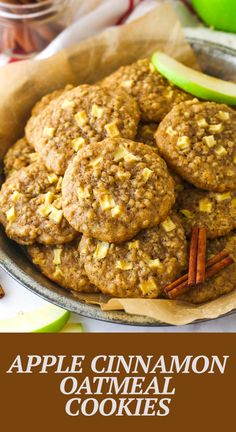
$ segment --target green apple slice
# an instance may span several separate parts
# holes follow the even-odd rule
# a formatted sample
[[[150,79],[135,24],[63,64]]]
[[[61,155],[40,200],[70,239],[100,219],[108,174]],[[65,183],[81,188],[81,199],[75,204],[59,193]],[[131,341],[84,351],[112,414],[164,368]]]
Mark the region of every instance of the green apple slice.
[[[197,97],[204,99],[221,103],[225,103],[229,105],[236,105],[236,84],[216,78],[210,76],[190,68],[161,52],[155,52],[152,57],[152,62],[157,71],[159,72],[172,83],[189,93]]]
[[[61,332],[64,333],[72,333],[83,332],[83,327],[81,323],[70,323],[66,324],[62,329]]]
[[[47,305],[39,309],[32,311],[16,315],[11,318],[0,320],[0,332],[24,333],[27,332],[39,333],[44,332],[48,333],[51,332],[56,332],[60,331],[67,322],[70,316],[70,312],[51,304],[47,304]]]

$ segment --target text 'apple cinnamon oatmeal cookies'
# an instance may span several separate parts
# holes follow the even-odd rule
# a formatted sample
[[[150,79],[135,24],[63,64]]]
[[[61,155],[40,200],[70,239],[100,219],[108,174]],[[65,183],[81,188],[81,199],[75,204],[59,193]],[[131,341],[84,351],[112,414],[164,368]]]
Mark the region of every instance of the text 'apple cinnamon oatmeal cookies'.
[[[235,138],[236,124],[236,112],[232,109],[225,105],[212,102],[199,102],[195,99],[194,101],[190,101],[184,102],[176,106],[172,110],[164,119],[159,126],[156,135],[156,140],[160,153],[178,174],[197,187],[218,192],[222,192],[236,189],[236,142]]]
[[[83,236],[80,245],[81,258],[84,263],[85,269],[91,282],[98,286],[103,293],[118,297],[138,297],[155,298],[161,296],[163,287],[169,281],[173,280],[187,265],[187,243],[185,237],[183,228],[179,218],[172,212],[169,217],[158,226],[140,232],[135,238],[128,242],[124,242],[120,244],[112,244]]]
[[[86,144],[100,141],[107,137],[123,137],[131,139],[135,137],[140,116],[139,110],[136,101],[124,91],[106,89],[96,86],[82,85],[63,94],[58,98],[51,101],[49,105],[36,116],[31,117],[26,127],[26,137],[40,155],[48,169],[60,175],[64,174],[69,162],[78,151],[82,147]]]
[[[130,65],[121,67],[116,71],[101,82],[101,85],[115,89],[119,86],[136,99],[140,108],[142,121],[155,122],[159,123],[172,108],[175,105],[185,100],[192,99],[192,95],[186,93],[170,83],[160,74],[155,69],[148,59],[142,59]]]
[[[8,178],[1,188],[0,197],[0,220],[4,227],[8,236],[12,239],[21,244],[31,244],[36,241],[40,243],[49,244],[57,244],[69,242],[75,238],[77,234],[64,217],[61,204],[61,186],[62,178],[53,173],[49,173],[40,160],[20,170]]]
[[[174,183],[167,170],[166,164],[149,146],[124,139],[114,138],[87,146],[80,150],[67,169],[62,185],[63,209],[65,216],[74,229],[92,237],[109,242],[121,242],[131,238],[142,229],[156,225],[165,219],[175,200]]]
[[[185,230],[188,236],[191,234],[191,229],[195,226],[205,227],[207,230],[207,238],[216,238],[225,235],[236,228],[236,190],[222,193],[198,189],[188,184],[184,183],[183,189],[178,193],[177,197],[176,208],[182,219]]]
[[[98,291],[96,287],[91,284],[85,272],[80,256],[79,248],[80,238],[68,244],[51,246],[39,244],[34,244],[27,247],[28,254],[33,263],[37,266],[44,275],[64,288],[78,292],[94,293]]]

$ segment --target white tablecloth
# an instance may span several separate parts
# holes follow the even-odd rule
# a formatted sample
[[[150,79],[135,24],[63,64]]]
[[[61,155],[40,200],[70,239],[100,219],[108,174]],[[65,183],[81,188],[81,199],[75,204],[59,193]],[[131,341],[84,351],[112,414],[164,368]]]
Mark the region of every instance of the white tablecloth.
[[[117,324],[112,324],[79,316],[76,314],[72,314],[70,321],[73,322],[82,322],[85,332],[236,332],[236,314],[234,315],[200,324],[176,327],[172,326],[166,327],[147,327],[129,326]],[[0,269],[0,280],[6,291],[6,296],[0,300],[0,319],[8,318],[17,313],[35,309],[42,307],[46,302],[30,292],[15,281]]]

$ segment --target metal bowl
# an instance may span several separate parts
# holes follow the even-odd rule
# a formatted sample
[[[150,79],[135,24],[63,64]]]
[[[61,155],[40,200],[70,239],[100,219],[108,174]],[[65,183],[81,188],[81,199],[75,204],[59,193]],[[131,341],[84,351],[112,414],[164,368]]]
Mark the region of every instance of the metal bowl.
[[[105,312],[95,305],[89,305],[77,300],[70,292],[66,291],[50,281],[37,271],[37,270],[29,261],[21,248],[15,243],[9,240],[2,229],[0,229],[0,267],[26,288],[43,298],[70,311],[77,313],[90,318],[107,321],[107,322],[141,326],[162,326],[166,324],[144,316],[129,315],[124,312],[118,311]],[[236,80],[236,50],[214,43],[202,40],[191,38],[189,41],[193,48],[202,70],[211,75],[230,80]]]

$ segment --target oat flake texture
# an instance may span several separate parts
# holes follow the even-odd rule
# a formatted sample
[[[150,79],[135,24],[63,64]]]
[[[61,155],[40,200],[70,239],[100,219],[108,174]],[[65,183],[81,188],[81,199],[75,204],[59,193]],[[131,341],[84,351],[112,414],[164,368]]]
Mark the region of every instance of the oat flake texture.
[[[31,117],[26,126],[26,136],[29,142],[41,156],[48,169],[60,175],[64,174],[69,162],[77,152],[81,146],[94,142],[97,142],[107,137],[119,136],[131,139],[135,137],[140,116],[139,110],[136,101],[123,90],[112,90],[84,84],[64,93],[59,97],[49,103],[49,105],[36,116]]]
[[[130,239],[142,229],[158,224],[165,219],[175,200],[174,183],[167,170],[166,163],[149,146],[124,139],[115,138],[92,144],[81,149],[68,167],[63,181],[62,190],[64,215],[75,230],[103,241],[114,242],[120,242]]]

